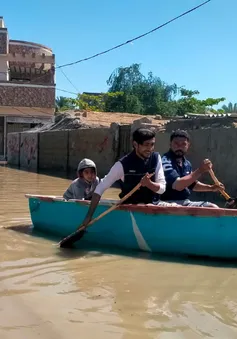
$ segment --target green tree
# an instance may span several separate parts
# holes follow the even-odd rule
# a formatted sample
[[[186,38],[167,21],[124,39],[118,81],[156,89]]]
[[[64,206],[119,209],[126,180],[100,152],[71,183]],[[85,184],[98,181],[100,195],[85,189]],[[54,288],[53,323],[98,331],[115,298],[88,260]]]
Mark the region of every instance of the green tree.
[[[225,98],[208,98],[204,100],[200,100],[194,97],[194,96],[199,94],[199,91],[196,90],[194,91],[181,88],[180,90],[181,98],[176,102],[177,110],[177,115],[181,115],[182,116],[188,113],[196,113],[203,114],[210,110],[212,110],[212,107],[219,104],[220,102],[225,100]]]
[[[82,109],[94,111],[102,111],[113,112],[117,111],[119,112],[123,112],[125,107],[125,96],[123,92],[118,92],[112,93],[108,92],[106,93],[94,94],[90,94],[86,93],[78,94],[78,97],[75,99],[71,99],[72,103]]]
[[[163,104],[173,100],[178,91],[178,88],[176,84],[168,85],[159,78],[154,76],[151,71],[146,78],[141,72],[139,64],[134,64],[128,67],[120,67],[113,72],[107,81],[110,93],[117,91],[124,93],[124,97],[117,98],[119,100],[123,100],[123,107],[125,112],[144,114],[165,114],[163,108],[165,105]],[[119,102],[117,106],[121,106]]]
[[[164,116],[171,116],[178,115],[182,116],[188,113],[201,113],[203,114],[209,110],[214,111],[214,106],[225,100],[225,98],[208,98],[204,100],[200,100],[195,96],[199,95],[199,91],[186,89],[179,87],[175,84],[167,84],[151,72],[146,76],[141,73],[140,64],[133,64],[128,67],[120,67],[114,70],[107,81],[108,92],[104,93],[94,94],[83,93],[78,95],[77,99],[71,99],[70,104],[77,106],[82,109],[97,111],[118,112],[123,112],[154,115],[157,114]]]
[[[56,98],[55,103],[56,112],[63,111],[71,109],[74,109],[75,107],[73,103],[71,98],[69,98],[61,96]]]
[[[77,100],[78,106],[82,109],[96,111],[105,111],[104,94],[102,93],[98,95],[88,94],[82,93],[84,94],[79,94]]]
[[[107,81],[107,85],[109,86],[109,92],[128,92],[132,90],[133,90],[134,86],[139,84],[143,82],[145,77],[141,74],[140,69],[140,64],[132,64],[131,66],[127,67],[120,67],[118,68],[114,71],[112,73]]]

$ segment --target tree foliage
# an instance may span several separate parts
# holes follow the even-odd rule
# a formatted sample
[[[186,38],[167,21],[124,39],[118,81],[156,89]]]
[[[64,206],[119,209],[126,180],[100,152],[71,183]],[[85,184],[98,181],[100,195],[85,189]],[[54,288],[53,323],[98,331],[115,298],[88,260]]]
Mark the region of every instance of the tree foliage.
[[[196,91],[187,90],[182,88],[181,90],[180,88],[181,97],[176,103],[177,111],[177,115],[184,115],[188,113],[194,113],[203,114],[207,112],[208,111],[213,111],[212,107],[219,104],[220,102],[225,100],[225,98],[208,98],[204,100],[200,100],[194,97],[195,95],[199,95],[199,91],[195,90]]]
[[[71,103],[83,109],[95,111],[120,112],[154,115],[158,114],[164,116],[168,116],[183,115],[187,113],[204,113],[209,110],[214,110],[213,107],[226,99],[224,98],[208,98],[204,100],[200,100],[196,98],[200,92],[196,90],[190,90],[179,87],[175,84],[167,84],[151,72],[146,76],[141,73],[140,64],[133,64],[128,67],[120,67],[113,72],[107,81],[108,89],[107,93],[93,94],[84,93],[78,95],[77,99],[71,99]]]
[[[112,112],[116,110],[123,112],[124,108],[123,106],[124,94],[123,92],[115,92],[111,93],[107,92],[108,93],[92,94],[88,94],[84,93],[78,95],[77,99],[72,99],[72,102],[76,105],[77,105],[82,109],[94,111],[110,111]]]
[[[128,67],[121,67],[117,69],[112,73],[107,82],[109,86],[108,92],[112,93],[115,91],[124,92],[123,102],[124,112],[144,114],[164,114],[163,109],[164,103],[171,101],[176,95],[178,91],[178,88],[176,84],[168,85],[159,78],[154,76],[152,72],[149,72],[147,78],[141,73],[139,64],[134,64]]]
[[[55,106],[56,112],[63,111],[67,110],[74,109],[74,106],[75,107],[73,102],[71,98],[66,98],[68,97],[59,96],[61,97],[57,97],[55,101]]]

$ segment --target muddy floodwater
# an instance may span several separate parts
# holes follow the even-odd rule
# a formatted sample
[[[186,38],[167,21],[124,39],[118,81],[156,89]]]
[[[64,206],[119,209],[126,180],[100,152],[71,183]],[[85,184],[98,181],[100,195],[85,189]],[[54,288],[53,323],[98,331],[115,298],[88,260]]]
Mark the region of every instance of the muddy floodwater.
[[[57,240],[32,233],[28,202],[23,194],[27,193],[61,195],[71,180],[52,176],[22,171],[0,166],[0,201],[1,206],[0,225],[0,339],[72,339],[76,338],[89,339],[107,339],[157,338],[161,339],[208,338],[237,339],[237,267],[232,263],[227,263],[167,258],[139,253],[110,252],[97,249],[72,251],[61,251],[54,246]],[[117,190],[110,190],[106,197],[117,198]]]

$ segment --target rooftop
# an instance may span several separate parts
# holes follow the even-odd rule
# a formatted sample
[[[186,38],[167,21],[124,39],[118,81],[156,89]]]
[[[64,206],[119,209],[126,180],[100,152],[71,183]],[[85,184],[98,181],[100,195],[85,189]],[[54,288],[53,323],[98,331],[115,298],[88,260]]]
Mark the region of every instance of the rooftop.
[[[14,40],[10,39],[9,42],[11,45],[12,43],[16,44],[25,45],[23,44],[30,45],[40,48],[43,48],[49,50],[51,53],[52,51],[52,49],[47,46],[37,43],[28,41],[18,40]]]

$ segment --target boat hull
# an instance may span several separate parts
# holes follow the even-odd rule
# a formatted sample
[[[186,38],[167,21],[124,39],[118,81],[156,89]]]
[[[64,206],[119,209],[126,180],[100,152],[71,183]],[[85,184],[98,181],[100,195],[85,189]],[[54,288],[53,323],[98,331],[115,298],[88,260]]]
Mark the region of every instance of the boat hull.
[[[84,242],[101,246],[105,245],[127,249],[168,254],[176,254],[202,256],[221,258],[229,258],[233,259],[237,258],[237,210],[183,207],[171,207],[167,208],[142,206],[124,205],[108,214],[87,229],[87,233],[77,244],[78,248]],[[33,225],[36,230],[46,233],[52,234],[61,238],[75,231],[82,222],[88,210],[89,203],[84,201],[71,201],[67,202],[60,199],[50,197],[28,196],[30,213]],[[95,217],[102,213],[112,205],[108,203],[99,205],[94,216]]]

